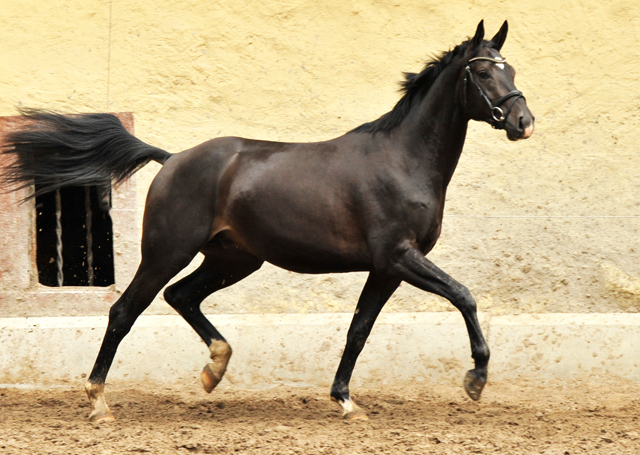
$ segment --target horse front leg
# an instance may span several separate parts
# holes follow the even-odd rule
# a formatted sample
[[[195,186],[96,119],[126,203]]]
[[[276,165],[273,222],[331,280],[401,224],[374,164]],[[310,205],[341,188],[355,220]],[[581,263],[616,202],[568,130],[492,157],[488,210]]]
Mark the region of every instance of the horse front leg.
[[[372,272],[369,276],[359,299],[347,336],[347,341],[331,390],[331,398],[340,404],[343,409],[343,418],[348,419],[367,419],[366,413],[351,399],[349,391],[349,382],[358,357],[364,346],[376,319],[384,305],[402,281],[396,278]]]
[[[410,245],[403,245],[397,255],[393,265],[393,272],[405,281],[423,290],[437,294],[449,300],[462,314],[469,334],[472,356],[475,363],[475,368],[467,372],[463,384],[468,396],[474,400],[479,400],[483,389],[487,381],[487,370],[490,354],[489,348],[484,338],[477,316],[477,307],[475,301],[466,287],[459,283],[428,260],[419,250]]]

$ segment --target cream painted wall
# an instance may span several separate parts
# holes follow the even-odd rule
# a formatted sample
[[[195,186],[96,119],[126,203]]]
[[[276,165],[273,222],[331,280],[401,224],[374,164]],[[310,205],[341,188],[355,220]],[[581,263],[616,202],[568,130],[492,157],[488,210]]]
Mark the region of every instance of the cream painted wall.
[[[389,111],[398,99],[397,86],[402,71],[419,71],[427,60],[472,35],[479,20],[484,17],[488,35],[496,32],[504,19],[509,19],[510,33],[502,52],[518,71],[517,81],[538,121],[535,135],[526,142],[512,143],[485,124],[471,124],[464,153],[449,190],[443,235],[431,258],[472,290],[482,310],[495,314],[529,312],[635,312],[640,310],[640,111],[640,8],[635,0],[558,2],[549,0],[473,1],[336,1],[314,2],[275,0],[265,3],[241,1],[61,0],[0,0],[0,59],[0,115],[14,115],[18,105],[70,112],[133,111],[138,137],[174,153],[216,136],[229,135],[284,141],[326,140]],[[302,312],[353,311],[364,275],[301,276],[266,266],[248,280],[206,301],[209,312]],[[403,285],[387,307],[387,311],[427,311],[452,309],[448,303]],[[160,167],[151,164],[138,173],[138,205],[141,211],[149,183]],[[151,311],[164,313],[168,308],[158,301]]]

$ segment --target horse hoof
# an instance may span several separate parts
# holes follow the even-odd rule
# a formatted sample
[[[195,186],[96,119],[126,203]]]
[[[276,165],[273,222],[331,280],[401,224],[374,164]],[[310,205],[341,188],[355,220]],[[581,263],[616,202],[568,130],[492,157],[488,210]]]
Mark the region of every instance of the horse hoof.
[[[89,421],[93,423],[98,423],[112,421],[116,420],[112,413],[108,410],[106,411],[92,412],[89,417]]]
[[[365,411],[354,403],[351,399],[340,400],[332,396],[331,399],[341,405],[343,409],[343,419],[348,421],[359,420],[368,420],[368,417]]]
[[[359,420],[369,420],[368,416],[367,415],[362,409],[358,408],[346,413],[343,415],[343,419],[350,421]]]
[[[480,399],[483,389],[486,384],[486,381],[480,379],[474,371],[470,369],[467,373],[464,379],[464,388],[468,395],[472,400],[477,401]]]
[[[226,371],[228,362],[232,354],[232,349],[226,341],[214,340],[209,347],[211,354],[212,363],[207,364],[203,369],[201,376],[201,381],[206,392],[209,393],[216,387],[223,377]]]
[[[94,384],[88,381],[85,385],[85,390],[92,406],[92,411],[89,417],[90,422],[98,423],[99,422],[115,420],[115,419],[108,406],[105,400],[104,393],[104,383],[100,383]]]
[[[203,369],[201,376],[201,381],[204,389],[207,393],[211,393],[216,386],[217,386],[221,379],[221,377],[213,371],[213,364],[207,364]]]

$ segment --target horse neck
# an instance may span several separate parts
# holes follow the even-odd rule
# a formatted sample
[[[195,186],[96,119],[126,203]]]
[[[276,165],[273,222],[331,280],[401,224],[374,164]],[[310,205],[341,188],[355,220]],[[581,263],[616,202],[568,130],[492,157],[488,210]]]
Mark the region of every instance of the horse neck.
[[[463,149],[468,124],[468,120],[462,110],[458,88],[459,71],[455,68],[447,68],[437,79],[424,98],[416,104],[401,126],[402,136],[407,146],[404,148],[417,172],[427,176],[435,183],[439,182],[445,190],[454,172]]]

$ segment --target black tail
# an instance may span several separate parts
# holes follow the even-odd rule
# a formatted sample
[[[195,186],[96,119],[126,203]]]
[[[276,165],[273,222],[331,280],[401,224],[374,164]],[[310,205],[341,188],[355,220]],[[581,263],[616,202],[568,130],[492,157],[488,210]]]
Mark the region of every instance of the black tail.
[[[3,153],[16,155],[4,172],[1,180],[17,189],[27,187],[37,182],[37,191],[29,197],[33,197],[68,186],[81,186],[105,184],[112,180],[116,183],[123,181],[149,162],[153,160],[162,164],[172,155],[168,152],[146,144],[129,133],[117,117],[110,114],[89,114],[73,116],[65,116],[47,111],[29,109],[20,111],[22,115],[32,120],[32,124],[23,130],[14,132],[7,135],[2,149]]]

